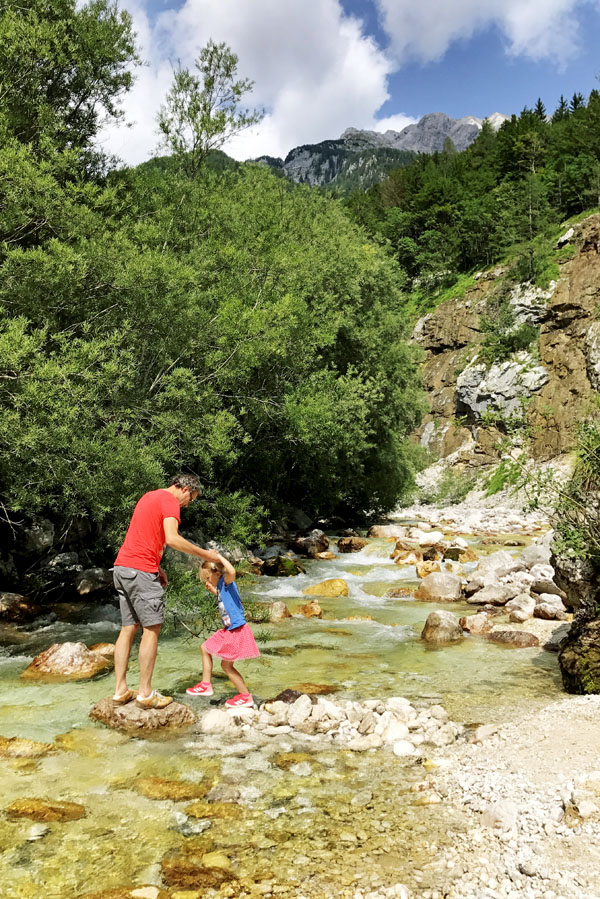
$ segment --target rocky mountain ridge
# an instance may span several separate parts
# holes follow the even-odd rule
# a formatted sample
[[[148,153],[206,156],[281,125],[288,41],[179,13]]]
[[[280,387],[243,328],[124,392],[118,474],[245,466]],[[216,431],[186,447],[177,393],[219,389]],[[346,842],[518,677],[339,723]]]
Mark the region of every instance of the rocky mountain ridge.
[[[442,151],[446,140],[450,139],[459,152],[465,149],[479,136],[484,120],[469,116],[456,120],[442,113],[432,113],[422,117],[419,122],[409,125],[400,132],[389,130],[384,133],[352,128],[346,129],[340,138],[300,146],[291,150],[285,159],[264,156],[255,160],[276,169],[295,182],[318,186],[366,188],[384,177],[390,169],[409,164],[417,153],[431,153]],[[508,117],[495,113],[487,119],[496,131]]]

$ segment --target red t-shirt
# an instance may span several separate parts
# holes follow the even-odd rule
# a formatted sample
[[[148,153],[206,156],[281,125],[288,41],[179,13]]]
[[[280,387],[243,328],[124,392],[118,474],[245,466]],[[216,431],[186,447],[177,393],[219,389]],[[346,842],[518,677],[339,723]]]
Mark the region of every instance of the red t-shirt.
[[[158,571],[165,543],[164,518],[175,518],[180,524],[180,505],[176,498],[167,489],[160,489],[144,494],[136,505],[123,543],[115,561],[115,565],[134,568],[141,571],[154,573]]]

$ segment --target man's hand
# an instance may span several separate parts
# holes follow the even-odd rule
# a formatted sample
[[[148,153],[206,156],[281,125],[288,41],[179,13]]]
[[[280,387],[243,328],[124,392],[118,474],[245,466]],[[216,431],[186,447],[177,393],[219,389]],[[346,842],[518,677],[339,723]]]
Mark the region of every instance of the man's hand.
[[[203,558],[207,561],[215,563],[218,563],[222,561],[222,558],[219,553],[213,550],[203,550]]]
[[[163,589],[167,587],[168,583],[168,579],[166,574],[164,570],[160,568],[159,569],[158,574],[160,583],[163,588]]]

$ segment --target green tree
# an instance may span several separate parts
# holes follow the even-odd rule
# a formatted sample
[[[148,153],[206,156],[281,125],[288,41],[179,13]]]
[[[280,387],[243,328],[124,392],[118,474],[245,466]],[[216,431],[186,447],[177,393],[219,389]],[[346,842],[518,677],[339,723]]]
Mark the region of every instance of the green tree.
[[[0,57],[0,134],[6,139],[12,137],[48,155],[70,149],[80,152],[88,150],[103,120],[121,118],[120,98],[132,85],[131,66],[138,62],[130,16],[108,0],[95,0],[81,5],[72,0],[6,0],[0,7],[0,42],[2,46]]]
[[[253,87],[253,82],[247,79],[238,79],[238,57],[227,45],[210,40],[202,50],[195,63],[195,73],[181,67],[175,71],[172,86],[158,115],[158,122],[163,145],[179,159],[184,170],[189,177],[194,177],[202,165],[209,152],[219,149],[238,133],[259,122],[263,116],[262,111],[239,108],[241,100]]]

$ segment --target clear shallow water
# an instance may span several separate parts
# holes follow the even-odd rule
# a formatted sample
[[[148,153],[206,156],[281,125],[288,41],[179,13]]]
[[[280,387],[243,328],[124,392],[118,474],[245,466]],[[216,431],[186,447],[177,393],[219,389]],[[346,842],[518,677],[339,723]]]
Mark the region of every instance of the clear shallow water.
[[[40,760],[2,760],[2,809],[18,798],[37,797],[78,802],[86,808],[85,818],[51,825],[41,840],[31,841],[31,820],[4,820],[0,829],[0,881],[3,897],[39,897],[42,882],[46,897],[65,899],[128,884],[161,883],[161,865],[177,861],[175,879],[189,877],[190,857],[199,865],[206,852],[224,852],[243,884],[265,883],[273,878],[295,895],[300,882],[307,896],[342,896],[356,877],[380,877],[384,884],[407,881],[423,859],[448,838],[444,807],[432,810],[413,805],[410,783],[425,776],[421,766],[409,768],[386,752],[359,754],[332,751],[309,755],[309,774],[298,775],[274,762],[277,753],[291,749],[289,738],[275,738],[266,749],[239,748],[226,742],[186,735],[164,741],[134,740],[91,724],[87,716],[92,704],[112,691],[112,677],[69,684],[31,684],[18,678],[33,656],[52,643],[78,639],[90,643],[114,640],[119,630],[113,607],[89,606],[83,610],[61,609],[68,621],[47,620],[31,630],[7,627],[0,630],[0,734],[58,743],[58,751]],[[350,596],[321,600],[324,619],[294,618],[265,627],[274,638],[264,645],[261,658],[240,665],[257,699],[269,698],[283,689],[307,683],[332,685],[341,696],[358,699],[402,695],[414,700],[440,700],[456,720],[467,722],[501,720],[524,706],[545,704],[561,692],[555,656],[540,649],[511,650],[471,637],[457,645],[431,650],[418,637],[432,606],[404,598],[385,598],[386,589],[417,584],[415,568],[395,566],[389,559],[392,543],[373,540],[365,550],[327,562],[307,562],[305,575],[287,579],[263,578],[241,584],[242,594],[261,600],[284,599],[292,611],[307,602],[301,589],[326,578],[345,577]],[[190,803],[148,799],[137,790],[138,779],[149,776],[214,784],[228,795],[243,799],[236,820],[214,819],[206,833],[184,837],[177,829],[177,817]],[[195,639],[174,633],[161,638],[155,676],[156,687],[184,701],[185,687],[199,679],[199,649]],[[233,694],[227,680],[216,677],[214,704]],[[350,805],[353,797],[367,787],[374,795],[367,808]],[[136,685],[137,663],[132,661],[130,684]],[[349,832],[361,835],[353,843],[341,839]],[[452,612],[472,611],[472,607],[451,605]],[[350,616],[371,616],[374,620],[346,621]],[[197,707],[208,707],[208,700],[196,700]]]

